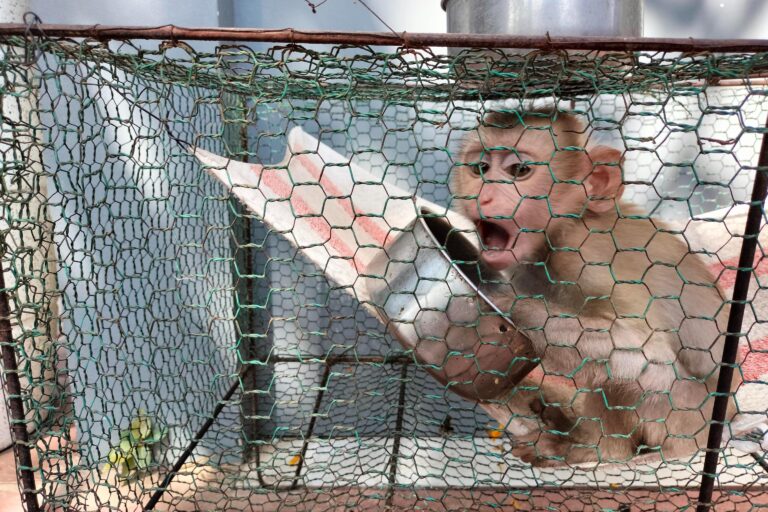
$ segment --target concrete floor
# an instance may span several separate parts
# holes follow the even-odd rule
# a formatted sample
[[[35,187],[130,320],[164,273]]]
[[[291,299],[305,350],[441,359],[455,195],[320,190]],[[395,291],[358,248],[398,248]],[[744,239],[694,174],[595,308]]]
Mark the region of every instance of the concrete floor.
[[[413,489],[403,489],[395,493],[393,510],[413,510],[415,505],[432,507],[436,511],[456,508],[473,509],[479,501],[502,504],[505,510],[540,510],[554,504],[558,509],[573,510],[615,509],[631,503],[633,511],[674,510],[694,505],[698,493],[696,488],[675,490],[669,488],[663,494],[648,488],[628,489],[615,483],[602,490],[566,489],[559,490],[531,488],[530,492],[512,495],[503,490],[476,491],[470,496],[465,489],[418,489],[418,500]],[[759,476],[750,473],[749,480],[753,484],[728,492],[716,491],[715,496],[716,503],[715,510],[732,511],[751,510],[756,507],[768,505],[768,492],[756,484],[765,482],[765,477],[759,468],[753,468]],[[16,469],[12,448],[0,452],[0,512],[23,512],[16,479]],[[217,482],[222,480],[221,475],[212,470],[208,478],[204,475],[205,465],[195,468],[192,464],[180,473],[189,476],[198,473],[191,488],[198,487],[203,494],[220,489]],[[359,494],[361,502],[372,504],[370,509],[379,509],[384,506],[371,497],[367,502],[363,498],[372,492],[380,499],[381,495],[378,491],[359,487],[345,487],[335,491],[346,494]],[[259,496],[247,493],[244,497],[235,492],[228,499],[236,500],[240,507],[230,506],[227,510],[246,510],[249,499],[255,499],[259,509],[266,504],[258,502]],[[175,494],[179,498],[189,492],[189,483],[183,478],[177,478],[175,484],[179,486]],[[214,498],[207,497],[200,502],[207,505],[222,503],[220,494]],[[101,497],[101,503],[109,503],[111,499],[121,500],[119,493],[110,497],[106,494]],[[306,498],[310,504],[318,497],[309,492]],[[195,500],[191,498],[189,510],[197,509]],[[330,491],[321,491],[326,502]],[[311,505],[297,510],[311,511]],[[348,497],[339,499],[340,504],[347,501]],[[752,467],[740,463],[741,468]],[[150,488],[153,484],[148,483],[145,488]],[[140,510],[140,506],[136,505],[135,511]],[[333,507],[328,510],[343,510]],[[274,501],[268,505],[277,505]]]

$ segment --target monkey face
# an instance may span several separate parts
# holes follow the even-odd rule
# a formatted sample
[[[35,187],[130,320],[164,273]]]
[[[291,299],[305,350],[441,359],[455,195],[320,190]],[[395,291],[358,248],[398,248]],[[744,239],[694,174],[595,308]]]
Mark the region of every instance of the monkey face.
[[[462,154],[462,162],[454,173],[453,181],[457,199],[465,214],[475,222],[483,248],[482,261],[495,270],[502,270],[519,263],[540,261],[546,256],[549,235],[558,229],[567,229],[567,224],[591,212],[598,213],[614,207],[614,202],[621,194],[620,151],[604,146],[597,146],[586,150],[582,134],[574,128],[574,120],[569,118],[567,127],[561,122],[518,125],[505,129],[481,127],[476,137],[469,137]]]
[[[463,200],[463,211],[475,222],[483,248],[482,257],[485,264],[496,270],[501,270],[523,261],[536,261],[541,255],[547,224],[551,216],[548,205],[548,194],[554,182],[549,166],[553,145],[547,133],[540,133],[515,128],[481,132],[476,144],[465,152],[465,165],[458,170],[455,182]]]
[[[534,165],[535,157],[528,154],[502,150],[484,152],[478,165],[478,171],[474,173],[477,198],[468,213],[476,225],[483,247],[482,257],[485,263],[495,270],[501,270],[521,261],[536,260],[543,243],[543,237],[549,216],[546,197],[553,181],[545,166]]]

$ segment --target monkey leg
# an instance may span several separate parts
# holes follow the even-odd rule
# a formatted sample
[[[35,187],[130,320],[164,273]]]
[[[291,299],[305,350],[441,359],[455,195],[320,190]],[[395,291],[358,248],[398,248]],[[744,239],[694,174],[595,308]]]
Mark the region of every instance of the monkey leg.
[[[537,384],[531,384],[537,388],[519,397],[525,399],[524,408],[532,413],[536,420],[537,428],[529,434],[517,437],[512,451],[514,455],[529,463],[537,461],[539,466],[552,465],[560,465],[568,443],[565,437],[573,430],[576,419],[573,406],[574,396],[573,389],[554,383],[550,383],[546,378]],[[542,457],[537,456],[541,453]]]
[[[662,456],[666,459],[689,455],[706,448],[710,421],[715,398],[715,392],[717,384],[717,375],[713,374],[707,381],[692,377],[682,378],[674,382],[668,396],[659,396],[655,399],[647,398],[642,405],[641,414],[643,421],[641,444],[644,449],[661,451]],[[729,401],[726,420],[732,420],[737,410],[735,401],[732,396]],[[734,392],[742,382],[741,375],[737,372],[733,380],[732,388]]]
[[[571,433],[577,429],[575,411],[570,404],[553,402],[544,393],[530,402],[529,407],[537,416],[539,429],[527,435],[517,438],[512,453],[525,462],[539,467],[554,466],[560,466],[567,462],[567,456],[572,447]]]
[[[532,433],[519,439],[517,444],[512,450],[513,454],[522,460],[538,467],[555,466],[593,462],[607,463],[626,462],[636,454],[636,438],[638,434],[639,416],[635,408],[634,392],[625,385],[617,385],[609,383],[601,389],[580,394],[575,401],[573,413],[577,418],[569,430],[558,430],[550,425],[542,418],[543,431]]]

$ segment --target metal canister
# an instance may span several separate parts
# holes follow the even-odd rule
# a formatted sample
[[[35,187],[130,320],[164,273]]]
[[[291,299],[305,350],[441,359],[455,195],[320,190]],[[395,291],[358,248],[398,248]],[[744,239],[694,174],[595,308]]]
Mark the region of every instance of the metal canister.
[[[368,296],[376,306],[379,317],[402,345],[414,355],[418,363],[449,389],[466,398],[480,400],[498,398],[511,389],[538,364],[531,343],[479,288],[481,279],[478,264],[478,251],[465,235],[451,227],[446,218],[422,209],[422,214],[368,265]],[[483,280],[495,277],[483,272]]]
[[[608,36],[637,37],[642,36],[643,26],[643,4],[642,0],[459,0],[442,0],[441,4],[447,15],[447,32],[455,33],[503,34],[525,36],[543,36],[548,33],[552,36]]]

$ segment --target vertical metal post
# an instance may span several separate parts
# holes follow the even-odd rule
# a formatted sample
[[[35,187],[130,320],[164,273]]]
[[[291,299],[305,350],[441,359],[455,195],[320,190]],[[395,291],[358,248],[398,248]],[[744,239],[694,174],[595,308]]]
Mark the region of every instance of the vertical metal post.
[[[316,422],[323,400],[324,394],[327,389],[330,376],[331,368],[333,363],[327,359],[321,381],[321,383],[315,401],[306,433],[304,434],[304,438],[293,480],[289,490],[294,490],[298,488],[300,478],[309,444],[312,439]]]
[[[388,488],[386,504],[387,509],[392,508],[396,490],[398,461],[403,431],[403,427],[405,407],[405,401],[407,380],[408,362],[403,362],[401,367],[400,378],[400,385],[396,420],[392,453],[389,462],[390,470],[388,482]]]
[[[40,511],[36,493],[34,475],[32,469],[32,461],[28,435],[26,427],[24,406],[21,397],[21,388],[15,351],[13,344],[12,328],[10,320],[10,306],[7,291],[5,290],[4,271],[0,262],[0,345],[2,349],[5,388],[9,404],[15,456],[22,489],[22,498],[27,512],[36,512]]]
[[[697,507],[697,512],[707,512],[711,506],[711,500],[716,476],[723,430],[731,391],[732,378],[737,354],[746,302],[761,223],[768,184],[768,142],[764,133],[753,187],[751,201],[745,228],[727,327],[727,335],[725,340],[712,415]]]
[[[268,388],[273,375],[268,365],[271,341],[267,306],[269,291],[267,279],[256,278],[259,272],[267,273],[266,247],[255,245],[255,240],[264,240],[266,231],[261,223],[255,220],[254,214],[232,196],[231,211],[232,250],[237,271],[234,275],[236,296],[239,310],[235,319],[235,329],[239,337],[238,352],[243,366],[250,367],[243,380],[241,414],[244,461],[255,461],[258,481],[261,487],[266,487],[261,466],[260,454],[262,439],[261,433],[265,420],[260,415],[260,410],[269,409],[260,391]],[[250,161],[249,127],[255,120],[255,111],[244,96],[229,95],[222,98],[226,108],[223,120],[226,140],[231,150],[230,156],[244,162]],[[220,0],[220,6],[226,3]]]
[[[172,482],[176,475],[180,472],[184,465],[199,443],[215,422],[222,410],[228,405],[236,391],[242,387],[242,381],[247,375],[252,366],[242,366],[235,380],[226,393],[216,405],[210,416],[206,420],[196,433],[180,456],[166,475],[145,506],[143,511],[152,511],[158,503]]]
[[[254,341],[250,336],[254,334],[256,326],[254,305],[256,301],[254,286],[254,250],[250,245],[253,240],[253,229],[250,212],[239,203],[235,211],[239,213],[235,220],[240,222],[240,229],[236,241],[236,262],[243,265],[242,271],[246,276],[243,289],[243,282],[238,283],[238,294],[244,291],[245,302],[249,307],[245,311],[241,311],[238,316],[242,315],[240,326],[241,343],[246,343],[243,351],[247,364],[253,365],[258,356]],[[255,419],[258,414],[257,380],[255,371],[251,371],[248,378],[244,383],[242,406],[243,412],[243,426],[245,441],[245,454],[246,460],[252,459],[258,447],[255,442],[258,436],[259,422]],[[239,127],[239,146],[238,151],[241,161],[249,162],[248,115],[248,108],[244,98],[240,96],[239,100],[243,121]],[[236,230],[236,222],[231,229]],[[241,300],[237,301],[242,304]]]

